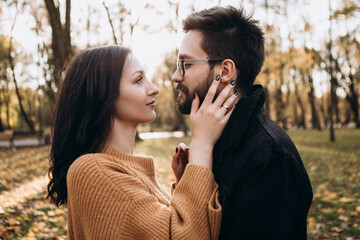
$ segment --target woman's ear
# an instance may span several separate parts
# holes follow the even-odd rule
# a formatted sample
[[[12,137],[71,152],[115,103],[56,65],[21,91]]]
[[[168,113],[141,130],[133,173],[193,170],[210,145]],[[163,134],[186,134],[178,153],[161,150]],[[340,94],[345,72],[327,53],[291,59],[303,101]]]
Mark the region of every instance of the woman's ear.
[[[236,79],[236,67],[234,61],[230,59],[224,59],[221,65],[221,79],[220,81],[224,83],[228,83],[232,80]]]

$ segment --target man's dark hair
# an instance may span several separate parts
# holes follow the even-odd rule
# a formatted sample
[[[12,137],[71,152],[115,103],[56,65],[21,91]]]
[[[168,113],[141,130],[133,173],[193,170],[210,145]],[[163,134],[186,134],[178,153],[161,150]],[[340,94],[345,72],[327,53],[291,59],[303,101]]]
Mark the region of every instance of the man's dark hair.
[[[265,56],[264,49],[264,33],[258,25],[258,21],[251,19],[252,14],[247,16],[243,8],[238,9],[230,6],[228,7],[215,7],[194,13],[186,18],[183,22],[183,29],[186,33],[191,30],[199,30],[202,34],[202,41],[201,46],[211,59],[232,59],[235,63],[238,75],[236,81],[236,88],[240,90],[243,94],[247,94],[254,82],[256,77],[259,73],[263,64]]]

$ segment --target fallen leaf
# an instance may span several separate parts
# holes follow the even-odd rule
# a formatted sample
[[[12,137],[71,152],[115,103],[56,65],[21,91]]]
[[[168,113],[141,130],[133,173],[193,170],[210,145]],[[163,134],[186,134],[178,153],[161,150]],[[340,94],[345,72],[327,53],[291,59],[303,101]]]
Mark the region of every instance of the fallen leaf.
[[[315,221],[316,223],[315,218],[311,217],[309,218],[308,219],[308,227],[314,227],[315,225]]]
[[[56,215],[55,211],[48,211],[47,215],[51,217],[55,216]]]
[[[338,227],[333,227],[332,226],[331,231],[338,232],[339,233],[343,231],[344,230]]]
[[[347,203],[355,201],[355,199],[353,198],[349,198],[343,197],[345,198],[340,198],[339,201],[343,203]]]
[[[337,211],[338,214],[341,214],[345,212],[346,211],[342,208],[339,208]]]
[[[9,225],[15,225],[19,223],[15,218],[9,218],[7,221]]]

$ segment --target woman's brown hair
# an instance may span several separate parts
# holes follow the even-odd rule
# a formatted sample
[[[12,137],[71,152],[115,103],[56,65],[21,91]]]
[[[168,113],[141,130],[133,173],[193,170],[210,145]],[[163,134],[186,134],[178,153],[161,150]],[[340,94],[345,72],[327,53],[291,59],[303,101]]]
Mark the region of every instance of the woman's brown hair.
[[[66,175],[71,164],[79,157],[84,154],[98,152],[102,150],[109,135],[113,122],[113,115],[114,103],[119,95],[119,85],[127,55],[131,52],[128,48],[117,46],[107,46],[87,50],[77,55],[65,70],[64,77],[59,90],[54,111],[54,118],[52,132],[52,142],[50,152],[50,162],[49,175],[50,181],[47,187],[48,191],[48,196],[55,204],[59,206],[67,203],[67,192]]]

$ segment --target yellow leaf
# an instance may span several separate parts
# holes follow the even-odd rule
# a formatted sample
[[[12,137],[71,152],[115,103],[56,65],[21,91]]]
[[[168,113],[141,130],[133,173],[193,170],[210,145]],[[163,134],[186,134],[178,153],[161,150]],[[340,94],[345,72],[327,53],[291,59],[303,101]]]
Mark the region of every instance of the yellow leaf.
[[[316,223],[315,218],[311,217],[309,218],[308,219],[308,226],[310,227],[314,227],[315,225],[315,221]]]
[[[323,212],[327,214],[328,214],[334,211],[333,210],[332,208],[331,208],[325,208],[321,210]]]
[[[333,227],[332,226],[331,231],[338,232],[338,233],[343,231],[344,230],[338,227]]]
[[[356,211],[360,212],[360,206],[357,206],[356,209]]]
[[[19,222],[14,218],[9,218],[7,221],[9,225],[15,225]]]
[[[19,226],[15,226],[14,228],[14,232],[17,234],[21,233],[21,227]]]
[[[349,217],[343,216],[345,215],[340,215],[339,218],[339,220],[346,222],[349,220]]]
[[[352,198],[349,198],[343,197],[345,198],[340,198],[339,201],[343,203],[347,203],[352,202],[356,199]]]
[[[27,239],[29,240],[33,240],[34,239],[35,240],[36,239],[35,236],[34,232],[30,231],[27,236]]]
[[[333,192],[329,192],[327,191],[323,194],[326,196],[322,199],[325,201],[329,202],[334,199],[338,198],[338,197],[337,193]]]
[[[342,208],[339,208],[337,211],[338,214],[341,214],[345,212],[346,211]]]
[[[56,215],[55,211],[48,211],[47,215],[51,217],[55,216]]]

